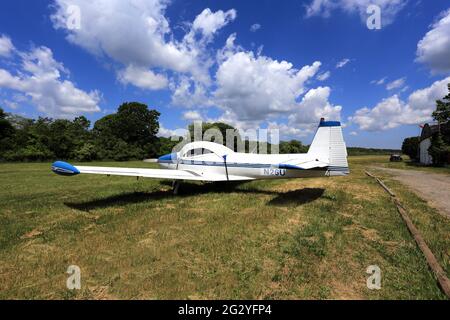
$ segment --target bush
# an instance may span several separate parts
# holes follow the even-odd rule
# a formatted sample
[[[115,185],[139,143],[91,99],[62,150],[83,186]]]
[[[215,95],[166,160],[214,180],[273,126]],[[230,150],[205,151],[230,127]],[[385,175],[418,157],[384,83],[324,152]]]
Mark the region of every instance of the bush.
[[[3,157],[6,161],[42,161],[54,158],[54,154],[44,146],[40,145],[29,145],[16,151],[11,150],[5,153]]]
[[[419,137],[408,137],[410,138],[405,138],[402,145],[402,152],[407,155],[413,160],[418,160],[419,148]]]
[[[441,133],[437,133],[432,136],[431,142],[431,146],[428,149],[429,154],[432,156],[432,161],[434,166],[441,166],[445,164],[447,162],[449,153],[450,153],[450,147],[445,144],[442,137]]]
[[[92,143],[87,142],[77,149],[75,150],[74,154],[74,158],[79,161],[91,161],[96,159],[97,153],[95,147]]]

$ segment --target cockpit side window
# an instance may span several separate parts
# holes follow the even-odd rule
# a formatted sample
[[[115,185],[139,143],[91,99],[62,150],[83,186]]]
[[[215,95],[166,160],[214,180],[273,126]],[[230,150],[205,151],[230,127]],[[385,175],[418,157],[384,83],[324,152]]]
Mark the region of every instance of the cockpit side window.
[[[187,151],[183,156],[184,157],[193,157],[201,155],[206,154],[212,153],[211,150],[204,148],[195,148],[197,149],[192,149]]]

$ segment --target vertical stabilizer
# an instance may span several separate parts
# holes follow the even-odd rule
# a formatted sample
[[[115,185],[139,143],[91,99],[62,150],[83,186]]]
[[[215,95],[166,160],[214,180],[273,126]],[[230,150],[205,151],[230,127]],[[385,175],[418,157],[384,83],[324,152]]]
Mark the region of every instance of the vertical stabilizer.
[[[317,160],[329,163],[328,171],[330,176],[343,175],[347,175],[349,171],[347,159],[347,151],[344,139],[343,138],[342,130],[340,122],[336,121],[325,121],[321,119],[318,129],[308,151],[308,155],[313,155]]]

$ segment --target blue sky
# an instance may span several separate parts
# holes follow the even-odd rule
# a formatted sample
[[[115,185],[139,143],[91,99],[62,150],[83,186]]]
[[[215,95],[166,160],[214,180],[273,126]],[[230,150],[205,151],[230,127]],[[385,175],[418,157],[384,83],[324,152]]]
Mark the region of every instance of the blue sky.
[[[244,130],[258,128],[279,128],[282,139],[296,138],[309,143],[319,118],[339,119],[345,124],[344,135],[348,145],[355,146],[399,148],[405,137],[420,134],[418,125],[428,121],[436,99],[445,95],[450,73],[450,6],[447,1],[385,0],[233,1],[98,0],[94,1],[70,0],[39,1],[2,1],[0,13],[0,105],[7,111],[30,117],[45,116],[70,118],[83,114],[93,121],[115,110],[123,101],[140,101],[161,112],[161,135],[167,135],[196,119],[207,121],[225,121]],[[371,3],[380,8],[381,29],[368,29],[366,22],[370,15],[365,11]]]

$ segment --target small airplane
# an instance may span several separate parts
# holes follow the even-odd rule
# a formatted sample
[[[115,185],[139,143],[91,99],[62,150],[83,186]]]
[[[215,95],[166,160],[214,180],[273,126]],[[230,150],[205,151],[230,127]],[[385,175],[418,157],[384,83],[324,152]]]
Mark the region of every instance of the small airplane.
[[[146,178],[169,179],[174,181],[173,186],[174,195],[178,192],[180,181],[187,180],[216,182],[221,181],[242,181],[262,179],[298,178],[332,176],[344,176],[349,174],[346,145],[344,141],[340,121],[326,121],[322,118],[312,142],[307,153],[299,154],[264,154],[238,153],[220,144],[206,141],[195,141],[187,144],[178,152],[169,154],[159,157],[156,161],[163,169],[128,168],[114,167],[74,166],[64,161],[57,161],[52,164],[52,171],[60,175],[71,176],[79,174],[97,174],[142,177]]]

